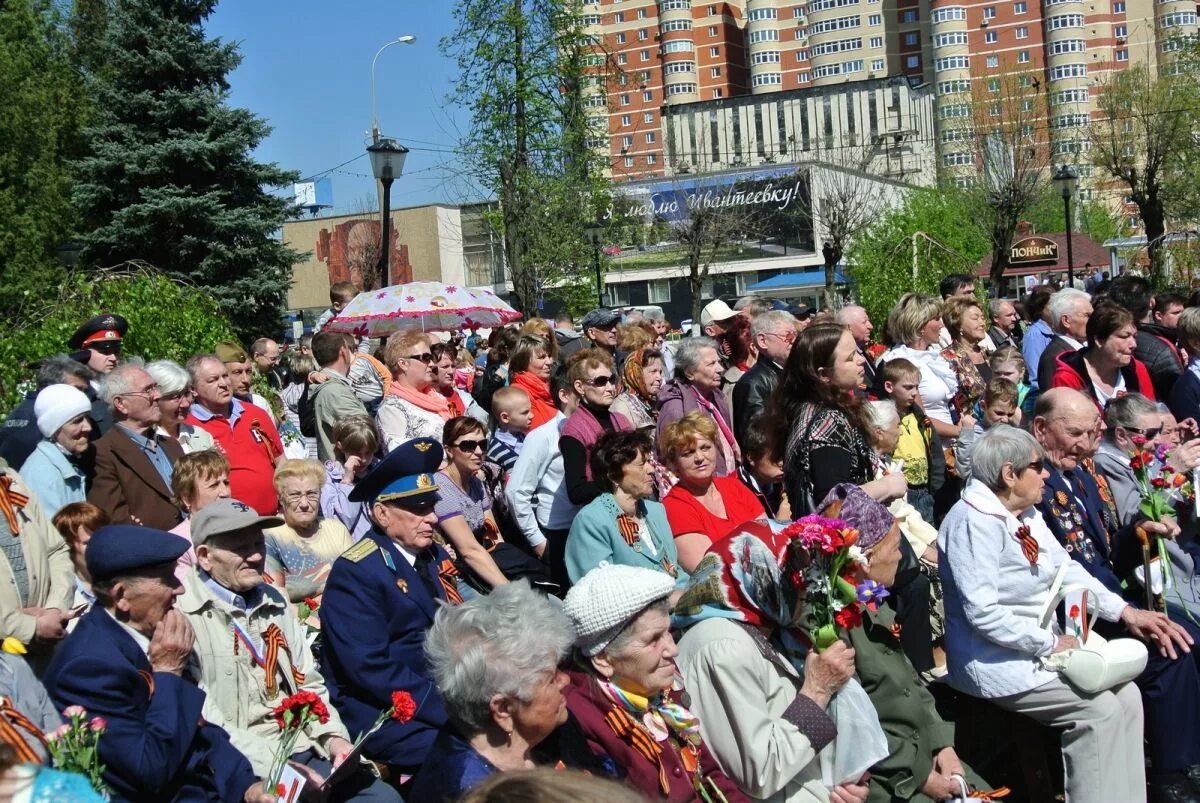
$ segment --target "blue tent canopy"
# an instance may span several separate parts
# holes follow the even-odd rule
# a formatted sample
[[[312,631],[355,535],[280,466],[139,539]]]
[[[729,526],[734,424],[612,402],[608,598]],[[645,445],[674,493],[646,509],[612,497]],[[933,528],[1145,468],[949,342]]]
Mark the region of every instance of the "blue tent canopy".
[[[775,293],[793,290],[816,288],[823,288],[825,284],[825,274],[823,270],[798,273],[785,273],[758,282],[745,288],[747,293]],[[840,271],[835,271],[835,284],[847,284],[850,280]]]

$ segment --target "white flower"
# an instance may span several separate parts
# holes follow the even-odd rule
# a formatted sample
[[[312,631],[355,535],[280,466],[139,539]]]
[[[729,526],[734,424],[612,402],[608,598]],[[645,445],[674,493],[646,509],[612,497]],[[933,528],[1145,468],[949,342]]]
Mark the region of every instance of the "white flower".
[[[865,571],[869,568],[869,561],[860,547],[856,544],[847,548],[847,554],[848,558]]]

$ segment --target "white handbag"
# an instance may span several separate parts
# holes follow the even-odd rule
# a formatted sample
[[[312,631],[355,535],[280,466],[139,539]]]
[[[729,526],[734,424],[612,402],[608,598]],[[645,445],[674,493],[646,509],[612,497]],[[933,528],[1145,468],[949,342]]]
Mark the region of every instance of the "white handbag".
[[[1098,611],[1098,604],[1092,601],[1084,615],[1088,617],[1087,637],[1079,647],[1045,656],[1041,660],[1044,668],[1061,673],[1076,689],[1088,694],[1095,694],[1132,680],[1142,673],[1148,661],[1148,650],[1143,642],[1130,638],[1119,638],[1108,641],[1092,630]],[[1065,595],[1085,588],[1081,586],[1062,587],[1067,565],[1065,561],[1060,567],[1052,584],[1039,621],[1043,628],[1048,628],[1056,607]]]

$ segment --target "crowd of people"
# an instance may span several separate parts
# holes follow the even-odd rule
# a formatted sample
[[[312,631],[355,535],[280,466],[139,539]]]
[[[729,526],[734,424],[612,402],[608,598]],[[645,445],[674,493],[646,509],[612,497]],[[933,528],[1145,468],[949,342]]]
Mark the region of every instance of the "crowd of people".
[[[697,334],[677,338],[660,311],[597,310],[478,332],[400,331],[381,342],[324,328],[356,293],[340,283],[314,334],[284,348],[272,339],[219,343],[182,363],[122,353],[129,324],[116,312],[97,315],[37,366],[36,385],[0,429],[0,788],[31,788],[34,800],[285,800],[277,775],[287,705],[308,701],[284,767],[328,800],[597,800],[874,802],[1036,796],[1019,761],[969,753],[965,731],[1017,722],[1059,744],[1066,801],[1200,801],[1200,606],[1193,472],[1200,464],[1200,306],[1129,273],[1079,289],[1031,285],[1023,298],[986,301],[972,276],[947,276],[939,298],[907,292],[879,322],[856,304],[826,311],[759,298],[705,305]],[[832,592],[803,581],[823,546],[797,537],[791,522],[818,527],[837,522],[855,556],[835,582],[878,590],[838,616],[837,638],[821,639],[806,623]],[[101,720],[102,791],[48,767],[50,752],[76,705]],[[1144,667],[1099,689],[1081,689],[1063,667],[1095,635],[1143,644]]]

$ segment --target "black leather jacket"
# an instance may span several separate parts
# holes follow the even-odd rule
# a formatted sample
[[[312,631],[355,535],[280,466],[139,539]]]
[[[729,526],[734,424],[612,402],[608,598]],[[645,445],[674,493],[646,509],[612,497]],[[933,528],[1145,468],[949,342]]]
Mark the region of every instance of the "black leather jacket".
[[[732,394],[732,410],[735,438],[745,455],[744,437],[751,420],[762,412],[770,395],[778,383],[783,370],[765,355],[735,383]]]
[[[1145,365],[1150,374],[1156,398],[1160,401],[1169,400],[1175,381],[1185,368],[1175,344],[1177,337],[1175,330],[1153,324],[1138,324],[1135,357]]]

